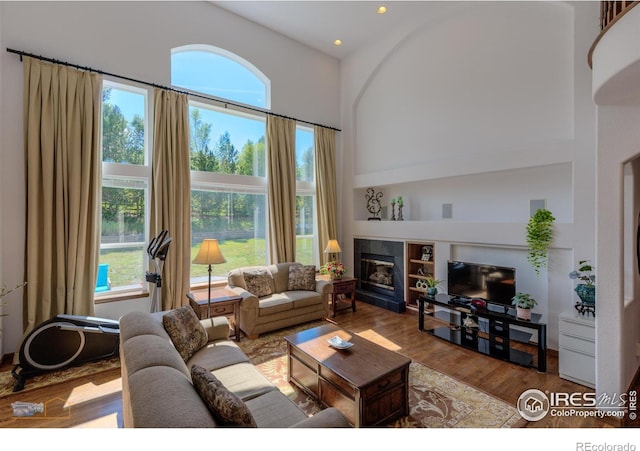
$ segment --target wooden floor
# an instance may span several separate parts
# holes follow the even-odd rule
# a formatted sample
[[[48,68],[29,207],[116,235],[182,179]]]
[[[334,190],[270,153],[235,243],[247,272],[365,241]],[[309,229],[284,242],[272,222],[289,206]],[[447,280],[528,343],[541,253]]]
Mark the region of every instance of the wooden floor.
[[[559,378],[557,353],[552,352],[548,359],[548,373],[540,374],[535,369],[522,367],[458,347],[420,331],[417,327],[417,314],[411,310],[401,314],[393,313],[365,303],[357,302],[357,312],[345,311],[339,312],[333,321],[343,327],[381,344],[501,399],[515,406],[517,399],[524,390],[534,388],[544,391],[567,392],[589,392],[593,390]],[[113,428],[122,427],[121,383],[119,370],[111,370],[99,374],[44,388],[13,394],[2,399],[0,406],[0,427],[19,428],[59,428],[82,427]],[[528,427],[556,427],[571,428],[620,426],[618,423],[579,417],[548,418],[530,423]],[[34,402],[38,403],[47,401],[48,410],[45,418],[13,417],[11,403],[16,401]],[[10,369],[10,363],[5,363],[0,369]]]

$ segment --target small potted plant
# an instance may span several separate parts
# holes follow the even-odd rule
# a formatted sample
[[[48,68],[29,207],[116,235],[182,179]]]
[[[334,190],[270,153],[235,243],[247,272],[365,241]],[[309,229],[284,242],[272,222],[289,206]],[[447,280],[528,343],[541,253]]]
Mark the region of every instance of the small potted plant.
[[[531,321],[531,309],[537,305],[537,301],[530,295],[526,293],[518,292],[512,299],[512,305],[516,306],[517,319]]]
[[[571,272],[568,276],[572,279],[577,279],[582,281],[585,283],[579,283],[575,288],[576,292],[583,304],[595,305],[595,279],[597,277],[593,273],[595,269],[590,263],[590,260],[580,260],[578,269]]]
[[[426,286],[426,293],[429,295],[434,296],[437,294],[438,290],[438,285],[444,281],[437,279],[433,278],[435,277],[428,276],[425,280]]]
[[[528,248],[528,252],[527,259],[532,266],[538,276],[541,270],[547,267],[548,250],[552,243],[553,239],[553,223],[556,219],[549,210],[543,209],[538,209],[530,219],[526,227],[526,240]]]
[[[321,274],[329,274],[331,280],[337,280],[342,279],[343,275],[346,273],[346,269],[343,264],[337,261],[331,261],[325,264],[321,269]]]

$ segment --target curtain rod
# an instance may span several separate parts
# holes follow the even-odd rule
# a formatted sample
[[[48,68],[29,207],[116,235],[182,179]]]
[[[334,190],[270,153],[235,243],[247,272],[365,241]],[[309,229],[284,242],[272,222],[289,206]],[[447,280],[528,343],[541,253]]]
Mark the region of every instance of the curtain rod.
[[[7,48],[7,52],[19,55],[21,62],[23,55],[44,61],[71,67],[82,70],[109,76],[149,86],[160,89],[163,89],[183,94],[224,104],[225,108],[229,105],[242,109],[261,113],[281,118],[293,120],[307,124],[326,128],[341,132],[341,130],[337,128],[311,122],[271,112],[267,110],[238,103],[223,99],[213,96],[209,96],[165,86],[154,83],[136,79],[129,77],[111,73],[97,69],[51,58],[22,51],[13,49]]]

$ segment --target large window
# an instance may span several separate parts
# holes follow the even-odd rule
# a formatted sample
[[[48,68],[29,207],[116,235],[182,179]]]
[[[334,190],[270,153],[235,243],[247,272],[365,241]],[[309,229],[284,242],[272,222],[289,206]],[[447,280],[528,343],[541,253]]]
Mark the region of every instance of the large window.
[[[147,266],[145,242],[148,234],[148,201],[150,169],[148,152],[147,95],[146,90],[105,81],[103,85],[103,106],[102,155],[103,165],[101,214],[102,222],[100,245],[100,254],[96,295],[109,294],[135,289],[139,290],[145,286],[145,273]]]
[[[296,178],[297,182],[296,195],[296,260],[305,264],[317,264],[317,237],[315,233],[316,227],[315,185],[314,140],[313,130],[299,125],[296,130]]]

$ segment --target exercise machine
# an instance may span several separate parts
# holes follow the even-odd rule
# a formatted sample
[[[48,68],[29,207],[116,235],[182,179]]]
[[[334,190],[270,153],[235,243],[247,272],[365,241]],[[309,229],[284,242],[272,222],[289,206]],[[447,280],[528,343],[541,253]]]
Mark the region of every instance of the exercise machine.
[[[23,389],[27,378],[43,372],[58,370],[68,366],[77,365],[106,358],[118,356],[119,352],[119,322],[115,320],[75,315],[59,314],[53,318],[43,322],[26,336],[19,351],[19,363],[14,366],[12,374],[16,381],[12,391],[16,392]]]
[[[154,267],[154,272],[146,271],[146,281],[154,285],[152,291],[150,312],[154,313],[162,310],[161,296],[162,276],[162,271],[172,238],[167,236],[169,231],[162,230],[157,236],[152,238],[148,246],[147,251],[149,257]]]

